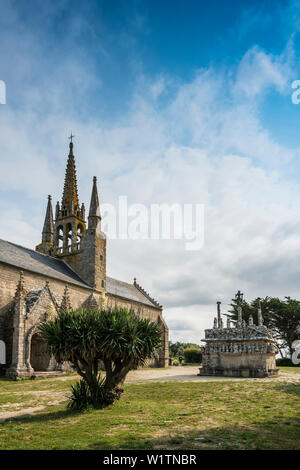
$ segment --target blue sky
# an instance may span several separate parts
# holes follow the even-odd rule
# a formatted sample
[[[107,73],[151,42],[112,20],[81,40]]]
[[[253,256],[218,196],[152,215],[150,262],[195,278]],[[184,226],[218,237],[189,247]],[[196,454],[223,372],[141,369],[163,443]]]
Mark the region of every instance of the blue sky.
[[[237,65],[247,51],[257,45],[268,53],[280,55],[287,46],[288,40],[293,42],[294,63],[296,72],[299,41],[299,2],[276,1],[217,1],[205,2],[190,0],[186,3],[181,0],[165,1],[100,0],[87,2],[64,0],[57,2],[33,0],[21,2],[4,0],[1,6],[2,12],[0,21],[2,42],[1,53],[4,57],[1,68],[2,78],[8,83],[10,103],[17,107],[22,101],[22,97],[27,88],[34,87],[40,88],[51,79],[55,80],[57,69],[60,79],[70,83],[73,92],[82,95],[81,84],[75,77],[68,76],[68,65],[73,62],[85,69],[91,78],[84,91],[84,109],[89,116],[102,116],[107,119],[126,112],[140,76],[144,75],[150,80],[162,75],[179,82],[193,79],[199,69],[214,66],[218,69]],[[269,125],[277,129],[275,120],[270,118],[271,111],[283,109],[286,101],[271,93],[267,98],[265,118]],[[20,69],[16,63],[20,56],[30,56],[35,63],[34,69],[24,66]],[[292,111],[289,106],[284,112],[290,125],[296,124],[290,115]]]
[[[205,203],[205,246],[196,256],[186,252],[180,242],[132,241],[111,241],[108,246],[108,274],[129,281],[134,277],[164,305],[166,318],[171,328],[171,339],[199,340],[204,328],[210,326],[217,298],[224,301],[224,311],[234,292],[241,288],[249,300],[257,295],[299,296],[300,204],[300,106],[291,103],[292,82],[300,78],[300,1],[209,1],[158,0],[16,1],[2,0],[0,6],[0,80],[6,81],[7,103],[0,108],[0,237],[31,247],[39,242],[47,196],[51,193],[54,201],[61,198],[69,133],[74,131],[80,200],[88,204],[93,174],[98,175],[101,201],[114,203],[119,195],[127,195],[129,202]]]

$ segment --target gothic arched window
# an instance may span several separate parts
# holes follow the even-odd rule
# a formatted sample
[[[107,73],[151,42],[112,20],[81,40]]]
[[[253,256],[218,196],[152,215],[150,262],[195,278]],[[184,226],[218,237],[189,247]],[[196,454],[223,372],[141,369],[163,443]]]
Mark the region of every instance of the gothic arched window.
[[[80,246],[81,240],[83,234],[84,228],[83,230],[83,226],[82,224],[78,224],[77,228],[76,237],[76,244],[77,250],[80,250]]]
[[[63,248],[63,226],[59,226],[57,229],[57,246],[59,250],[59,252],[62,252]]]
[[[66,233],[67,251],[70,252],[71,252],[72,247],[73,231],[72,226],[69,222],[66,227]]]

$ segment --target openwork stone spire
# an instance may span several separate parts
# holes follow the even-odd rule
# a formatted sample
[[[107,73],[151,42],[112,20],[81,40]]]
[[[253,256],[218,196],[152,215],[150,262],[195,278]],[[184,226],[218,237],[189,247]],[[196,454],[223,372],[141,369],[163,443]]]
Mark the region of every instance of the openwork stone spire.
[[[101,220],[100,209],[97,187],[97,179],[94,175],[93,180],[93,185],[91,199],[89,212],[88,221],[88,228],[97,228],[98,224]]]
[[[86,229],[85,218],[85,208],[83,204],[79,206],[75,161],[73,153],[73,144],[72,140],[73,136],[70,136],[71,141],[69,145],[70,149],[68,157],[61,207],[57,201],[55,215],[55,223],[54,230],[55,234],[54,239],[54,247],[53,251],[56,256],[68,256],[77,253],[81,248],[81,239]]]
[[[77,183],[76,171],[75,160],[73,153],[73,142],[70,142],[69,147],[70,148],[69,152],[67,165],[65,177],[64,187],[62,201],[62,209],[66,208],[68,211],[68,215],[73,214],[75,210],[78,210],[79,206]]]
[[[47,207],[42,234],[42,240],[40,244],[36,246],[36,251],[43,253],[48,255],[52,253],[54,238],[54,228],[53,215],[51,197],[49,194],[48,199]]]
[[[48,201],[45,219],[43,228],[42,237],[42,241],[45,242],[52,243],[53,241],[53,230],[54,232],[53,225],[53,215],[51,197],[49,194],[48,199]]]

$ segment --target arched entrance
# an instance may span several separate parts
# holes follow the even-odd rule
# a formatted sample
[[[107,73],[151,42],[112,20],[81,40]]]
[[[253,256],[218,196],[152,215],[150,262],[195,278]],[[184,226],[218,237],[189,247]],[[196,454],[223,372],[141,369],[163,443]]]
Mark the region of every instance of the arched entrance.
[[[50,354],[46,350],[46,345],[37,333],[32,336],[31,342],[30,361],[31,367],[36,371],[45,371],[48,369],[50,362]]]

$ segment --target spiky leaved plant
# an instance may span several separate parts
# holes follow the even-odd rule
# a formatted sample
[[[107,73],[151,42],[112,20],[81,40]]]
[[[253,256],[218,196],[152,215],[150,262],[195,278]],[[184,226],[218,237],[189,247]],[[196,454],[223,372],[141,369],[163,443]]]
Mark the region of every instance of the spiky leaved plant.
[[[132,369],[145,364],[146,360],[156,355],[162,341],[162,333],[157,323],[152,322],[148,319],[142,319],[136,316],[133,311],[122,308],[105,310],[91,311],[85,309],[60,312],[56,318],[42,323],[39,328],[40,334],[47,345],[49,352],[54,355],[58,362],[68,361],[73,365],[88,387],[85,391],[89,396],[89,401],[84,397],[83,402],[90,401],[89,405],[96,407],[103,407],[113,403],[120,398],[127,373]],[[105,380],[99,380],[98,368],[99,360],[103,361],[106,371]]]

